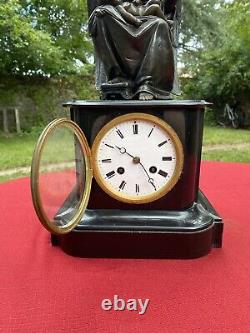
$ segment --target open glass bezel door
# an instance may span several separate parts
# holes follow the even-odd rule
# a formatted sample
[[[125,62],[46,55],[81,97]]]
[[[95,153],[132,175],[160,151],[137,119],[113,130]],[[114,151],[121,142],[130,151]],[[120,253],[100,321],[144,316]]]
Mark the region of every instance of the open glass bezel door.
[[[64,234],[69,232],[81,221],[87,206],[89,199],[91,189],[93,174],[91,160],[91,151],[86,138],[79,126],[71,120],[65,119],[56,119],[49,124],[43,131],[39,138],[34,151],[31,169],[31,189],[33,202],[36,213],[43,226],[50,232],[54,234]],[[50,138],[57,129],[61,129],[64,128],[73,132],[72,138],[77,142],[78,151],[80,149],[82,156],[82,166],[84,169],[85,179],[80,191],[79,200],[77,207],[67,223],[58,223],[58,217],[53,219],[48,216],[41,197],[39,180],[41,169],[41,158],[45,148]],[[75,163],[80,160],[75,159]]]

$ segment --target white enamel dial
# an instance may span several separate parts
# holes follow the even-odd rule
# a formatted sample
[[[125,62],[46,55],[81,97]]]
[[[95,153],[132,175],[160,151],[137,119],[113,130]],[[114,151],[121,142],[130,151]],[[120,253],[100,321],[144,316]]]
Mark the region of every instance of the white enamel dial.
[[[150,115],[138,113],[139,114],[130,114],[116,118],[105,126],[100,132],[96,138],[92,148],[94,160],[94,173],[97,181],[104,191],[113,197],[121,201],[132,203],[144,203],[153,201],[161,197],[171,190],[178,180],[182,170],[183,158],[182,147],[179,138],[170,126],[160,119]]]

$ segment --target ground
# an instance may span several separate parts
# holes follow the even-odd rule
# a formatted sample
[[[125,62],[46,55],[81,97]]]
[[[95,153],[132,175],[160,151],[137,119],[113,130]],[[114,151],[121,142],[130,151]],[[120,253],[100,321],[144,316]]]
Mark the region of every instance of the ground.
[[[250,130],[239,130],[217,127],[205,127],[204,134],[203,154],[202,157],[205,160],[209,160],[250,163]],[[29,175],[32,156],[35,144],[38,138],[40,130],[31,134],[13,135],[7,136],[0,135],[0,182]]]

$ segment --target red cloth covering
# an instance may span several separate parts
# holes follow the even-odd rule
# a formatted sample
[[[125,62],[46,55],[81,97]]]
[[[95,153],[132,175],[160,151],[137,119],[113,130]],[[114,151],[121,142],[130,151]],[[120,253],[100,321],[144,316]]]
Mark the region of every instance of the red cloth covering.
[[[221,333],[250,332],[250,227],[249,223],[250,171],[250,165],[242,164],[204,162],[202,166],[201,179],[201,188],[224,219],[225,227],[223,249],[213,249],[210,255],[199,259],[186,261],[170,260],[131,260],[85,259],[71,257],[62,252],[60,248],[51,246],[49,233],[40,225],[32,207],[28,178],[0,184],[1,213],[0,218],[0,333],[10,333],[109,332],[169,332],[173,333],[206,332]],[[115,294],[125,299],[134,298],[151,299],[145,315],[141,316],[136,312],[128,312],[102,311],[100,302],[105,298],[113,299]]]

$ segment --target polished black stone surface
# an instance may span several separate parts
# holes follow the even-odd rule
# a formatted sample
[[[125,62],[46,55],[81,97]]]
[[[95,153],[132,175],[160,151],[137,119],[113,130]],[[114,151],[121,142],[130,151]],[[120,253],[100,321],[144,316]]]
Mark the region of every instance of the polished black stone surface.
[[[184,165],[183,172],[180,179],[172,191],[162,198],[152,203],[141,205],[131,205],[117,201],[109,197],[98,185],[94,179],[88,209],[111,209],[134,210],[142,209],[145,210],[174,210],[185,209],[191,207],[197,198],[198,190],[203,129],[203,121],[205,106],[210,105],[204,101],[176,101],[151,101],[147,102],[137,101],[71,101],[64,104],[71,109],[71,117],[80,127],[84,133],[91,148],[91,146],[97,134],[103,126],[116,117],[129,113],[144,113],[156,116],[168,123],[175,131],[179,137],[183,146],[184,152]]]
[[[81,221],[75,229],[68,234],[59,236],[52,236],[52,243],[59,246],[67,253],[74,256],[86,257],[127,258],[171,258],[186,259],[197,258],[209,253],[212,248],[222,246],[223,223],[207,199],[199,190],[199,182],[203,127],[203,121],[205,106],[211,105],[203,101],[152,101],[147,103],[138,101],[116,101],[112,102],[94,101],[72,101],[64,104],[70,108],[71,117],[81,128],[86,135],[90,148],[96,135],[103,126],[116,117],[127,113],[140,112],[151,114],[163,119],[175,130],[183,145],[185,162],[182,174],[180,179],[172,191],[157,201],[143,205],[134,205],[122,203],[110,197],[93,181],[90,199],[87,209]]]
[[[155,100],[144,102],[146,101],[139,101],[131,100],[127,101],[123,100],[108,101],[92,100],[73,100],[65,103],[62,105],[71,107],[80,106],[84,108],[88,107],[91,108],[97,108],[101,111],[103,107],[107,107],[111,108],[118,107],[123,107],[127,108],[129,106],[138,108],[147,106],[148,107],[156,107],[154,106],[163,107],[169,106],[168,107],[180,108],[187,107],[200,107],[209,106],[213,105],[203,100]]]

